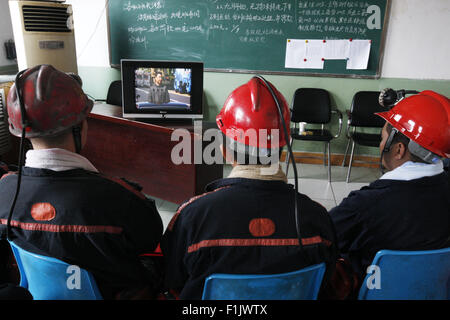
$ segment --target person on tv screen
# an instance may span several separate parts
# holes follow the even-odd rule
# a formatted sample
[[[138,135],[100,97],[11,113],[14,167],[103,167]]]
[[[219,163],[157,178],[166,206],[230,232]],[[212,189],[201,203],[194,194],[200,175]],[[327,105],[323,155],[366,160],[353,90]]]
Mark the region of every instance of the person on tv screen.
[[[154,78],[154,84],[149,88],[148,102],[156,104],[165,104],[170,102],[170,98],[168,90],[166,84],[165,86],[162,82],[163,77],[161,72],[157,70],[156,75]]]

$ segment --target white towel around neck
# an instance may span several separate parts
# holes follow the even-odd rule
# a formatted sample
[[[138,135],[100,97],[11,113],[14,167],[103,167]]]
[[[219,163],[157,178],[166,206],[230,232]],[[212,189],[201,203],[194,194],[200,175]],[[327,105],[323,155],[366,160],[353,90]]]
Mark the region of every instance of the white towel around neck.
[[[435,175],[439,174],[443,172],[443,162],[439,160],[435,163],[431,164],[420,163],[416,162],[408,161],[404,163],[400,166],[391,171],[384,174],[380,179],[384,179],[397,180],[407,181]]]
[[[83,169],[88,171],[99,172],[92,164],[89,160],[82,156],[76,153],[71,152],[67,150],[58,148],[53,148],[51,149],[29,150],[26,154],[25,166],[28,167],[43,169],[47,169],[55,171],[64,171],[76,169]]]

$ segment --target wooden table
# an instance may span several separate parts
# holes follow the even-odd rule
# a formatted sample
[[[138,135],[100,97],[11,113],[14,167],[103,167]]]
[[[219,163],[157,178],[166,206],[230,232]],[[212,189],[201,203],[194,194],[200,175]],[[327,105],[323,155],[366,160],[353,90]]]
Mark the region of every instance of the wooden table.
[[[88,158],[99,171],[111,176],[122,177],[140,184],[145,194],[179,204],[193,196],[203,193],[206,185],[210,182],[223,177],[223,164],[208,165],[204,163],[198,164],[174,164],[171,159],[172,148],[180,142],[171,140],[171,135],[175,129],[184,128],[190,132],[192,151],[196,139],[202,140],[201,135],[195,134],[193,123],[171,123],[167,122],[155,123],[145,123],[140,121],[123,118],[121,107],[105,104],[95,104],[93,110],[88,118],[88,141],[81,154]],[[203,129],[210,128],[212,123],[203,122]]]

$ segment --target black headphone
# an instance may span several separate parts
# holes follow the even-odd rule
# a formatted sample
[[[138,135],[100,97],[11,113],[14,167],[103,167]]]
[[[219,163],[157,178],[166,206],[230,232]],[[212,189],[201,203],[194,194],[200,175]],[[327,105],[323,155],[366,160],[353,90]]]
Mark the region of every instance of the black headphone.
[[[271,94],[276,105],[278,110],[279,116],[281,120],[284,134],[286,140],[288,152],[289,152],[290,158],[293,164],[294,174],[294,180],[295,178],[294,184],[295,188],[294,203],[294,210],[295,220],[297,235],[299,242],[299,246],[301,250],[303,250],[303,246],[301,234],[300,229],[300,220],[301,222],[300,216],[298,198],[298,177],[297,168],[295,163],[291,144],[290,144],[288,139],[289,135],[287,129],[280,103],[270,84],[261,75],[254,76],[261,80],[265,85]],[[304,256],[308,257],[307,255]]]
[[[12,237],[11,228],[11,221],[13,213],[17,200],[20,189],[22,174],[22,170],[24,158],[24,151],[26,128],[30,127],[30,123],[28,120],[25,108],[23,99],[22,90],[23,89],[19,80],[22,76],[28,69],[26,69],[21,71],[16,75],[15,80],[15,87],[16,93],[19,103],[21,115],[22,127],[22,132],[20,140],[19,154],[18,165],[18,177],[15,194],[11,205],[7,220],[6,235],[7,240],[11,241]]]

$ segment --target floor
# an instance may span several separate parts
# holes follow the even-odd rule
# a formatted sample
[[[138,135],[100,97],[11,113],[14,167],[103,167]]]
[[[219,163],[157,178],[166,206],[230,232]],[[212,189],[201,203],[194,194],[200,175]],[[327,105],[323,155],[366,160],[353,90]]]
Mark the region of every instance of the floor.
[[[362,167],[352,167],[350,183],[345,183],[348,167],[332,166],[331,173],[331,184],[327,179],[327,167],[323,165],[301,164],[297,164],[297,170],[299,178],[299,191],[304,194],[308,195],[312,199],[320,203],[328,210],[336,206],[353,190],[358,190],[362,187],[379,178],[381,174],[379,169]],[[178,208],[177,204],[155,198],[157,207],[163,221],[165,230],[172,217]],[[289,183],[294,184],[294,171],[291,166],[289,169],[288,178]],[[227,177],[231,170],[231,166],[225,164],[224,169],[224,177]],[[285,172],[285,164],[282,164],[283,169]]]

